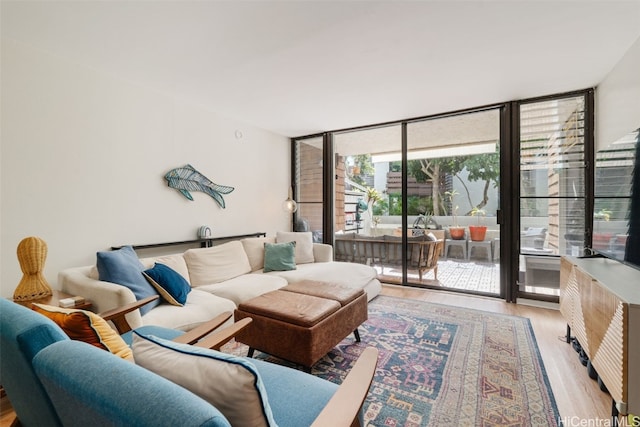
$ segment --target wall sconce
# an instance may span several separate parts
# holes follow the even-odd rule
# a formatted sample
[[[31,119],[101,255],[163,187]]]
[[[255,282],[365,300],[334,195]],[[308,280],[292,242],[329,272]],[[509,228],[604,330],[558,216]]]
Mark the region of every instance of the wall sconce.
[[[292,194],[292,188],[289,188],[288,197],[283,203],[282,206],[283,210],[288,211],[286,212],[292,213],[296,212],[297,208],[297,204],[294,199],[293,201]]]

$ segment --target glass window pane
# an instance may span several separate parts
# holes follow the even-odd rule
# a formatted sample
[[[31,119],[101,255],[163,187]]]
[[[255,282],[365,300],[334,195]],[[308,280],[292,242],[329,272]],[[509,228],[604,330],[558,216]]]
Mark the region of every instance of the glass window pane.
[[[596,153],[594,216],[592,243],[592,248],[619,259],[625,259],[625,245],[628,233],[631,205],[632,181],[635,157],[635,150],[639,132],[636,130]]]
[[[318,242],[322,242],[323,216],[323,142],[322,137],[318,137],[296,141],[296,166],[295,170],[297,187],[296,188],[296,201],[298,205],[295,228],[296,231],[312,231],[314,236],[314,241]]]
[[[558,196],[576,196],[583,197],[585,193],[584,159],[584,96],[566,99],[545,101],[521,106],[521,197]]]
[[[390,156],[400,160],[401,142],[401,125],[394,125],[334,134],[334,147],[336,155],[335,174],[335,204],[336,210],[334,228],[336,232],[355,233],[360,235],[379,236],[393,233],[400,223],[389,220],[391,215],[402,207],[396,196],[400,195],[401,169],[386,157]]]
[[[628,197],[631,193],[631,184],[635,153],[635,147],[638,131],[636,131],[626,136],[622,139],[616,142],[606,149],[601,150],[597,152],[596,157],[595,197]]]
[[[585,137],[585,100],[584,95],[570,98],[556,99],[521,105],[521,155],[520,178],[521,238],[520,243],[521,253],[533,253],[553,255],[576,254],[576,249],[581,250],[585,245],[585,213],[586,179],[585,174],[586,166],[584,149]],[[545,233],[530,238],[543,228]]]

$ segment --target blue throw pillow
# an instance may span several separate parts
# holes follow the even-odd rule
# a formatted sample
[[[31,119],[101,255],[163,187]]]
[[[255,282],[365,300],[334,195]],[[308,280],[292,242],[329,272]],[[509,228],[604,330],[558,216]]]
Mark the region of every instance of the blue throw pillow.
[[[182,306],[186,303],[188,293],[191,291],[191,287],[184,277],[169,267],[163,264],[155,263],[154,267],[143,272],[144,275],[149,282],[167,302],[173,305]]]
[[[264,247],[265,251],[264,256],[264,272],[277,271],[287,271],[296,269],[295,254],[295,248],[296,244],[295,240],[290,242],[282,243],[265,243]]]
[[[131,289],[137,300],[140,300],[153,295],[158,295],[152,285],[147,281],[143,275],[144,267],[140,262],[135,252],[131,246],[125,246],[118,250],[114,251],[105,251],[97,253],[97,267],[99,275],[99,280],[119,284]],[[159,299],[147,304],[140,308],[141,315],[145,314],[160,303]]]

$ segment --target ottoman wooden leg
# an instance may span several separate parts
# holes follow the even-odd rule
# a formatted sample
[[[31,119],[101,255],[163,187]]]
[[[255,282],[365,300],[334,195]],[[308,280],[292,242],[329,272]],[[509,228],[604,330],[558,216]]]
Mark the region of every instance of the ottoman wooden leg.
[[[357,327],[354,331],[354,334],[356,342],[361,342],[360,335],[358,330]]]
[[[247,357],[250,358],[252,358],[254,354],[255,350],[253,347],[249,347],[248,353]]]

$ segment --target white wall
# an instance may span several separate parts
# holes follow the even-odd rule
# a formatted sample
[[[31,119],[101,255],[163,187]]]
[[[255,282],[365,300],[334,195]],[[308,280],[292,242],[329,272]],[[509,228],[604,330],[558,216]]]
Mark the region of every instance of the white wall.
[[[614,142],[627,134],[640,127],[640,39],[638,39],[603,81],[597,86],[595,115],[596,119],[596,150],[601,149]]]
[[[6,39],[2,41],[1,186],[0,294],[4,297],[11,296],[22,275],[16,256],[16,247],[22,238],[33,235],[41,237],[49,244],[45,275],[55,289],[58,271],[67,267],[94,264],[96,251],[106,249],[113,245],[149,243],[193,239],[200,225],[211,225],[214,237],[262,231],[272,234],[290,227],[290,220],[280,205],[287,195],[290,172],[290,145],[287,138],[215,114],[195,105],[133,85],[115,77],[27,47]],[[231,194],[224,196],[227,206],[223,210],[205,193],[193,193],[195,201],[189,201],[175,190],[168,187],[163,177],[167,170],[190,163],[214,182],[236,187]],[[236,138],[236,130],[242,131],[243,138]]]

